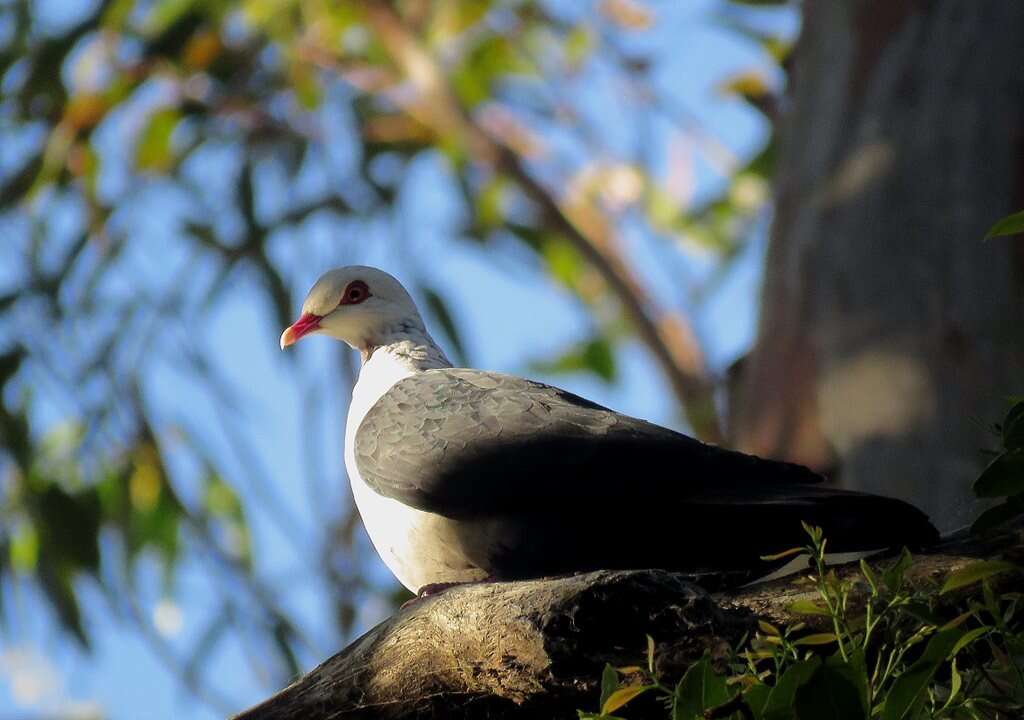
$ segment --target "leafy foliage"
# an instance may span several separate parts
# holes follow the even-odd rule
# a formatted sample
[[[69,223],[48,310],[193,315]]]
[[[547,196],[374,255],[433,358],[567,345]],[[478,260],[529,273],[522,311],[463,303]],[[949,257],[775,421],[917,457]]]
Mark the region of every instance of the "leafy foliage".
[[[253,525],[260,518],[291,542],[302,536],[263,477],[251,447],[229,430],[243,417],[250,388],[236,387],[200,340],[204,320],[245,289],[258,294],[258,317],[277,327],[291,320],[300,283],[329,263],[359,261],[367,246],[394,244],[429,316],[460,360],[468,354],[453,298],[403,243],[414,168],[433,167],[432,188],[453,197],[455,221],[423,237],[456,236],[504,264],[546,273],[591,315],[590,337],[537,362],[549,372],[589,372],[610,382],[618,377],[616,353],[625,342],[645,342],[684,402],[697,432],[714,432],[714,406],[679,389],[706,385],[699,347],[677,342],[689,336],[686,315],[649,297],[622,235],[642,230],[686,269],[690,256],[719,268],[738,253],[763,213],[773,143],[740,158],[658,83],[657,52],[634,42],[662,20],[656,11],[634,1],[599,2],[599,12],[554,12],[547,3],[484,1],[317,3],[285,1],[106,0],[68,4],[58,18],[44,16],[42,4],[17,0],[0,5],[0,143],[0,215],[5,243],[0,295],[0,594],[17,585],[38,588],[61,628],[84,647],[92,641],[80,607],[83,586],[97,587],[114,615],[134,625],[198,698],[216,697],[203,678],[204,662],[233,634],[272,666],[255,673],[270,688],[293,676],[310,644],[255,557]],[[367,579],[352,508],[318,518],[315,543],[296,552],[336,604],[337,637],[351,633],[360,602],[391,591]],[[151,632],[143,570],[155,564],[162,578],[161,597],[179,598],[178,571],[189,560],[207,569],[218,603],[193,650],[178,657]],[[228,451],[211,443],[193,415],[168,409],[159,394],[167,372],[186,379],[210,404]],[[609,79],[635,97],[614,126],[575,97]],[[786,44],[736,9],[722,24],[773,61]],[[713,168],[714,186],[697,198],[687,185],[697,163]],[[682,288],[697,306],[722,273],[711,272]],[[754,104],[751,84],[722,79],[723,92]],[[660,161],[669,145],[693,153],[666,173]],[[615,143],[631,132],[639,140],[625,153]],[[663,141],[650,137],[654,124],[666,127]],[[315,266],[295,272],[295,256]],[[219,701],[218,715],[237,708]]]
[[[1024,210],[1005,217],[994,224],[987,233],[985,237],[987,239],[995,237],[1015,235],[1024,233]]]
[[[974,491],[979,498],[1002,498],[1002,502],[988,509],[979,516],[972,525],[972,533],[983,534],[1024,515],[1024,399],[1017,399],[1010,408],[1001,424],[993,426],[993,433],[999,438],[1001,447],[975,482]]]
[[[971,718],[975,720],[1019,717],[1024,710],[1024,670],[1020,665],[1020,652],[1024,644],[1024,621],[1018,613],[1019,593],[995,593],[989,580],[998,573],[1022,571],[1007,562],[978,562],[950,575],[943,586],[911,584],[907,577],[914,561],[906,551],[879,573],[862,560],[859,574],[842,578],[825,564],[826,540],[819,529],[805,526],[811,542],[802,550],[810,556],[813,570],[799,580],[817,595],[816,603],[791,606],[790,612],[826,621],[832,631],[812,630],[805,621],[781,628],[761,620],[756,633],[719,659],[706,655],[692,665],[673,688],[664,684],[656,671],[654,642],[649,643],[646,667],[604,668],[599,713],[579,711],[579,718],[594,720],[622,717],[625,704],[647,691],[660,695],[670,719],[735,718],[763,720],[905,720],[921,718]],[[956,603],[949,603],[946,594],[968,588],[973,591]],[[865,599],[854,604],[851,599],[854,588],[864,591]]]

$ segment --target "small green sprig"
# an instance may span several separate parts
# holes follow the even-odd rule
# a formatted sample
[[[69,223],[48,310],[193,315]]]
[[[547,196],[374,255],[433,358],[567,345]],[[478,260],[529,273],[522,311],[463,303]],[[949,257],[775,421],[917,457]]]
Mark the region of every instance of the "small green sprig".
[[[858,572],[838,572],[827,563],[827,541],[820,529],[805,524],[808,544],[771,557],[804,554],[809,558],[810,572],[794,581],[809,588],[808,596],[788,605],[788,613],[807,618],[781,627],[763,620],[744,639],[715,662],[707,653],[673,686],[656,673],[654,640],[648,637],[646,666],[605,667],[598,712],[578,712],[585,720],[622,720],[627,704],[643,694],[656,694],[671,720],[730,718],[741,720],[916,720],[920,718],[994,720],[1024,717],[1024,627],[1019,614],[1020,593],[995,593],[991,582],[996,575],[1020,570],[1002,560],[973,563],[949,575],[942,584],[909,580],[914,557],[906,550],[882,567],[861,559]]]

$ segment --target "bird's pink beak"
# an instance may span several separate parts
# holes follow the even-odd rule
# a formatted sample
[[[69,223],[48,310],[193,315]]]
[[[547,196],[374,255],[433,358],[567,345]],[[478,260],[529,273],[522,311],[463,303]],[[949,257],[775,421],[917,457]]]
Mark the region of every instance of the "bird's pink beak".
[[[319,323],[322,317],[311,313],[304,313],[292,325],[285,329],[280,338],[280,346],[282,350],[296,342],[304,336],[314,331],[320,327]]]

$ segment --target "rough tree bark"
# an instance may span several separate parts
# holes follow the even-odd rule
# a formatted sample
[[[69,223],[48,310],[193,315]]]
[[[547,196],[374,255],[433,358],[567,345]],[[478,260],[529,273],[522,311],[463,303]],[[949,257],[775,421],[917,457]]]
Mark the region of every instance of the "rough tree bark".
[[[647,633],[656,639],[656,673],[666,682],[672,682],[709,648],[713,658],[756,626],[758,618],[784,624],[797,619],[786,609],[797,600],[815,598],[814,590],[790,577],[732,592],[708,593],[678,574],[657,570],[601,571],[563,578],[458,586],[404,609],[265,702],[238,716],[236,720],[321,720],[340,718],[378,718],[385,720],[418,718],[487,719],[574,718],[578,709],[596,709],[600,674],[605,662],[618,666],[643,665]],[[974,561],[965,554],[988,557],[1000,551],[1016,559],[1021,553],[1021,535],[1011,531],[983,546],[958,538],[946,542],[940,553],[919,557],[907,576],[912,583],[932,583]],[[665,710],[653,701],[645,707],[642,699],[629,707],[629,718],[665,718]],[[1021,589],[1024,580],[1019,576],[1005,576],[1003,589]],[[830,619],[800,616],[813,632]],[[840,574],[857,574],[855,563],[839,568]],[[852,603],[863,597],[863,590],[853,593]]]
[[[1024,207],[1024,44],[1024,3],[995,0],[806,0],[803,31],[794,54],[788,98],[778,125],[780,152],[775,184],[776,214],[768,252],[759,337],[743,366],[730,414],[732,443],[747,451],[801,462],[833,474],[843,486],[898,496],[924,508],[946,530],[966,523],[974,512],[969,483],[985,459],[978,449],[992,445],[982,425],[1002,417],[1005,395],[1021,392],[1024,362],[1024,245],[1019,240],[979,241],[998,218]]]

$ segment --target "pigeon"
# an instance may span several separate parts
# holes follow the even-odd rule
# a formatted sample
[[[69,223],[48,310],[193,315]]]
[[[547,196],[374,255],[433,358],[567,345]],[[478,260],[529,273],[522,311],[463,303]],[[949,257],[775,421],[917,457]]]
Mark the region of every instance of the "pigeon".
[[[924,513],[906,502],[887,497],[827,487],[821,476],[800,465],[766,459],[701,442],[684,434],[614,411],[559,388],[512,375],[454,366],[430,335],[410,294],[393,276],[373,267],[351,266],[326,271],[308,293],[299,318],[280,336],[282,350],[309,335],[325,335],[344,342],[361,353],[362,364],[352,395],[345,431],[344,459],[354,499],[372,543],[387,567],[406,588],[421,595],[458,583],[537,578],[601,569],[661,569],[693,574],[728,573],[748,579],[776,569],[763,557],[808,543],[802,523],[822,528],[832,552],[864,551],[903,546],[922,547],[937,541],[939,535]]]

